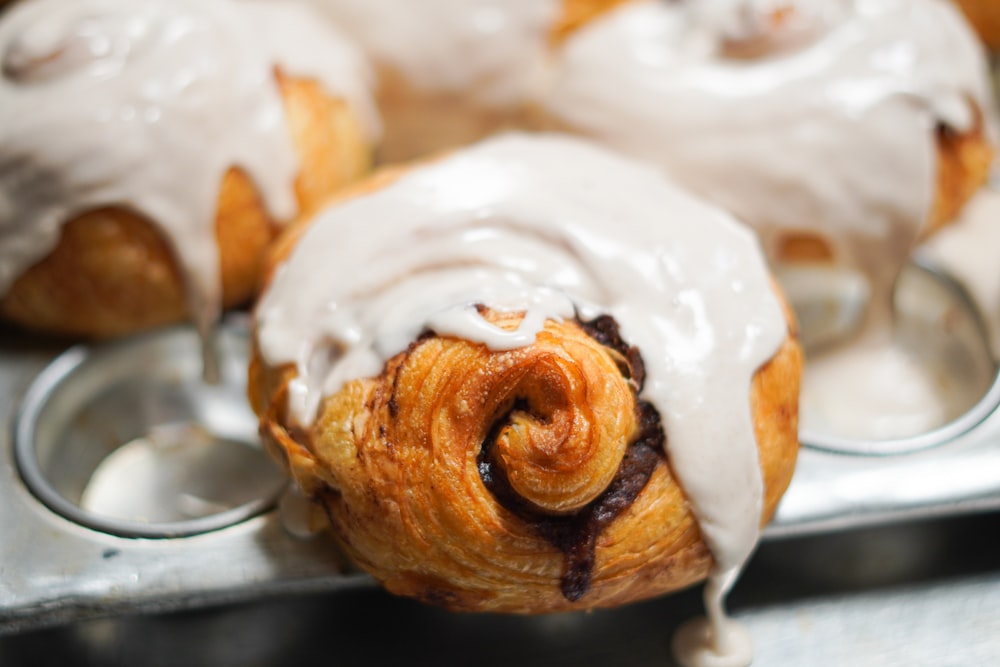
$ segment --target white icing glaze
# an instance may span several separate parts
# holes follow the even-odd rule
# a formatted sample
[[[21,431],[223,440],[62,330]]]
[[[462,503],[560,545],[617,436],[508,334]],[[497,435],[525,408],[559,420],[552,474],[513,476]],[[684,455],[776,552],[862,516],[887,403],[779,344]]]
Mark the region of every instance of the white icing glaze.
[[[486,102],[502,105],[520,101],[529,94],[548,55],[548,35],[560,8],[561,0],[424,0],[405,2],[394,0],[305,0],[322,8],[364,47],[375,61],[400,73],[416,88],[428,91],[462,92]]]
[[[942,123],[960,131],[971,129],[974,119],[970,98],[988,113],[992,110],[985,60],[977,41],[950,2],[939,0],[691,0],[629,5],[588,26],[569,39],[546,103],[554,117],[621,150],[659,163],[690,189],[720,204],[759,230],[768,253],[780,230],[811,230],[829,238],[848,263],[886,265],[885,251],[908,253],[919,228],[927,219],[934,190],[936,125]],[[729,57],[731,48],[756,45],[760,55],[750,58]],[[776,26],[769,18],[774,8],[791,7],[794,13]],[[875,243],[875,258],[857,256],[862,246]]]
[[[762,508],[762,483],[748,397],[752,375],[774,353],[788,332],[755,237],[730,217],[675,188],[657,172],[583,142],[563,137],[511,135],[491,140],[414,171],[380,191],[323,211],[278,273],[258,305],[256,337],[268,364],[295,364],[299,377],[291,384],[290,411],[303,424],[313,419],[320,401],[350,379],[378,374],[387,358],[403,350],[425,329],[468,338],[499,349],[528,344],[547,318],[611,314],[619,323],[624,339],[640,348],[648,374],[643,396],[659,410],[666,430],[669,459],[687,494],[718,567],[709,586],[718,593],[712,618],[718,628],[725,621],[720,600],[757,542]],[[528,311],[519,331],[506,334],[484,321],[473,306],[480,303],[496,308]]]
[[[304,540],[313,538],[321,531],[313,525],[312,516],[314,509],[313,505],[305,496],[297,484],[291,483],[278,500],[278,514],[282,525],[287,533],[298,539]]]
[[[752,661],[752,641],[748,630],[741,624],[728,616],[725,607],[725,599],[741,572],[743,562],[738,566],[726,568],[720,565],[717,558],[716,566],[706,582],[702,593],[706,616],[693,618],[681,625],[674,634],[672,648],[675,657],[682,667],[747,667]]]
[[[696,617],[682,624],[675,634],[672,643],[672,650],[681,667],[745,667],[751,664],[753,656],[753,643],[749,630],[743,625],[729,618],[723,618],[721,633],[718,625],[711,623],[705,617]],[[719,636],[723,638],[720,643]]]
[[[221,289],[214,226],[218,191],[225,171],[240,166],[254,181],[275,219],[289,219],[297,210],[293,186],[298,167],[274,73],[276,66],[289,75],[318,79],[330,93],[348,100],[375,133],[377,128],[366,86],[367,70],[360,54],[303,8],[274,3],[219,0],[36,0],[15,5],[2,16],[0,35],[0,293],[57,244],[63,223],[86,210],[117,205],[140,213],[157,225],[173,248],[185,276],[193,318],[205,330],[218,315]]]

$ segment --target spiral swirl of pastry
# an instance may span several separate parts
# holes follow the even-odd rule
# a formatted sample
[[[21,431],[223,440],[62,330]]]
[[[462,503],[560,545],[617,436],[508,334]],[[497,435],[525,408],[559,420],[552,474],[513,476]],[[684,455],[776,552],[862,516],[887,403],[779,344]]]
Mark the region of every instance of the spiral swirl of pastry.
[[[477,431],[483,426],[467,422],[469,409],[451,424],[470,437],[462,444],[482,443],[478,469],[488,486],[508,496],[510,504],[525,503],[526,509],[559,515],[575,512],[594,501],[610,484],[636,426],[634,401],[625,375],[619,378],[608,354],[591,340],[574,338],[566,323],[550,323],[532,346],[491,355],[479,345],[456,351],[459,371],[453,379],[465,386],[456,395],[460,403],[478,402],[491,417],[492,425],[485,437]],[[491,378],[487,391],[473,390],[477,376]],[[432,401],[418,408],[421,417],[436,409]],[[509,328],[496,316],[487,319],[502,328]],[[423,426],[432,424],[422,419],[418,423]]]
[[[791,476],[797,448],[796,419],[800,354],[789,315],[762,265],[759,248],[733,221],[675,191],[656,173],[567,137],[511,136],[492,140],[419,168],[386,172],[363,185],[361,194],[290,230],[275,252],[280,265],[258,307],[249,387],[266,442],[321,509],[351,556],[390,590],[455,609],[536,612],[611,606],[681,588],[711,574],[723,592],[732,582]]]
[[[639,353],[622,342],[612,317],[585,323],[548,321],[531,346],[498,352],[460,339],[427,335],[390,360],[379,377],[353,381],[329,399],[309,436],[298,431],[296,441],[283,426],[283,393],[275,394],[265,434],[307,494],[318,500],[348,553],[390,591],[456,610],[538,612],[612,606],[682,588],[708,576],[713,561],[664,453],[664,434],[657,409],[636,397],[645,373]],[[796,348],[789,343],[763,373],[755,386],[755,404],[775,409],[757,424],[767,491],[764,521],[772,514],[793,467]],[[487,319],[503,329],[516,327],[522,314],[485,311]],[[259,386],[267,374],[257,365],[251,386]]]
[[[357,496],[342,503],[329,498],[325,504],[336,524],[340,524],[355,555],[364,554],[374,570],[384,574],[388,588],[425,599],[444,598],[453,606],[477,606],[513,581],[523,581],[525,574],[553,599],[552,579],[560,576],[566,600],[579,600],[588,588],[598,530],[631,502],[642,485],[651,472],[649,464],[663,457],[651,442],[634,441],[638,417],[634,390],[609,353],[575,325],[550,323],[531,347],[496,353],[464,341],[430,337],[391,362],[386,373],[358,394],[344,391],[327,409],[319,428],[341,430],[362,412],[370,417],[370,427],[357,435],[355,456],[366,472],[347,475],[349,480],[366,479],[378,499],[369,518],[358,511]],[[365,542],[385,539],[415,554],[425,542],[433,550],[432,567],[409,571],[405,563],[378,562],[397,551]],[[396,504],[400,520],[388,533],[382,525],[372,536],[373,517],[389,504]],[[648,464],[632,475],[618,473],[628,450],[641,447]],[[350,450],[339,443],[325,443],[317,454],[338,469],[348,463],[337,458]],[[413,490],[398,487],[400,473],[425,481]],[[431,584],[455,579],[456,575],[470,585]],[[508,315],[490,317],[502,327]],[[472,604],[461,601],[466,595],[478,600]],[[341,494],[354,494],[338,483]],[[378,445],[393,442],[390,450]]]

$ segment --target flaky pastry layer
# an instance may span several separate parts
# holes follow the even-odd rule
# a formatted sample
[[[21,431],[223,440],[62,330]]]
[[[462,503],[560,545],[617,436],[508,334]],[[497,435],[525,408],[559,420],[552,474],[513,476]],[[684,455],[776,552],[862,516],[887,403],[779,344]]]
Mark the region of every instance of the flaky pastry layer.
[[[596,340],[587,323],[549,321],[533,345],[496,353],[477,343],[429,335],[389,361],[379,377],[353,381],[324,402],[317,422],[305,430],[290,425],[284,410],[292,369],[269,369],[256,357],[251,373],[251,398],[260,415],[265,440],[305,492],[323,511],[348,554],[390,591],[456,610],[532,613],[614,606],[683,588],[707,577],[713,562],[684,493],[663,453],[664,435],[657,412],[635,396],[639,370],[625,354]],[[766,492],[761,523],[770,518],[792,475],[797,449],[797,403],[801,353],[791,338],[756,375],[749,392]],[[490,320],[505,328],[515,327],[521,314],[489,313]]]

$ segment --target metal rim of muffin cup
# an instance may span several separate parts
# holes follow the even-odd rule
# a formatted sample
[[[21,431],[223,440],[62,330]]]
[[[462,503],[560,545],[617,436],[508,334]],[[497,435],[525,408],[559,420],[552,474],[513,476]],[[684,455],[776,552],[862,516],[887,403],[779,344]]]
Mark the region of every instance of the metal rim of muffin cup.
[[[134,538],[177,538],[207,533],[238,524],[274,508],[287,483],[275,464],[267,458],[255,436],[256,420],[234,435],[232,425],[219,429],[199,422],[197,414],[146,424],[134,412],[126,418],[147,429],[196,427],[205,434],[200,444],[218,448],[222,445],[237,464],[243,456],[268,483],[249,497],[217,511],[210,511],[198,516],[153,520],[126,518],[89,509],[82,504],[82,493],[99,467],[110,455],[148,434],[136,431],[115,442],[110,437],[82,468],[59,482],[51,458],[74,446],[62,441],[75,420],[81,420],[100,430],[99,414],[88,418],[87,411],[94,408],[100,414],[102,396],[113,404],[116,390],[131,394],[149,390],[155,400],[157,391],[184,398],[184,407],[194,406],[205,397],[185,393],[209,391],[246,403],[241,379],[231,369],[221,386],[209,387],[201,381],[200,343],[190,327],[178,327],[104,345],[76,345],[55,358],[33,381],[21,401],[14,422],[14,457],[21,479],[35,497],[54,512],[79,525],[116,536]],[[245,361],[246,333],[239,326],[221,327],[216,339],[224,362],[238,370]],[[183,360],[162,351],[183,349]],[[47,449],[48,460],[44,461],[39,449]],[[259,466],[272,467],[273,479],[267,477],[270,473]],[[179,406],[173,412],[184,412]]]
[[[914,453],[944,445],[973,430],[1000,409],[1000,362],[989,348],[989,330],[984,316],[975,300],[963,284],[919,255],[914,255],[906,275],[920,276],[933,282],[943,292],[948,294],[949,301],[958,307],[967,323],[967,335],[975,339],[975,345],[965,345],[966,348],[979,347],[977,363],[982,362],[989,365],[988,380],[977,399],[959,414],[936,427],[910,436],[880,439],[863,439],[816,431],[800,430],[800,439],[803,446],[834,454],[880,457]]]
[[[946,423],[937,428],[913,436],[881,440],[862,440],[822,433],[805,431],[799,435],[803,446],[836,454],[881,457],[914,453],[941,446],[969,432],[982,423],[996,411],[1000,405],[1000,375],[997,375],[987,391],[977,403],[957,418]]]

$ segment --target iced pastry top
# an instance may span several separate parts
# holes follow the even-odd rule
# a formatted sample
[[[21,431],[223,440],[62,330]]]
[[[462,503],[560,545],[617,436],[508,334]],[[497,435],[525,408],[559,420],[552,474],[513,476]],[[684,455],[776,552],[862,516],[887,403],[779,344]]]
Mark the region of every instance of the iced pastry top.
[[[289,412],[299,424],[310,424],[323,399],[351,380],[379,375],[387,359],[404,350],[425,330],[482,343],[495,350],[529,345],[547,319],[615,317],[624,339],[640,349],[647,374],[641,397],[653,403],[663,419],[669,459],[690,500],[718,567],[713,579],[723,594],[757,541],[762,510],[762,484],[749,396],[753,374],[775,354],[789,332],[755,235],[732,217],[673,186],[660,172],[580,140],[554,136],[510,135],[492,139],[411,171],[383,189],[322,211],[278,270],[256,311],[256,342],[268,365],[294,365],[297,374],[289,386]],[[502,330],[484,320],[476,304],[499,310],[523,311],[526,315],[517,330]]]
[[[759,230],[769,256],[786,230],[812,232],[826,238],[848,263],[884,262],[884,244],[906,254],[928,217],[935,192],[937,129],[967,133],[993,111],[983,50],[956,9],[947,0],[678,0],[629,4],[588,25],[567,40],[545,105],[560,122],[610,145],[660,164],[689,188],[726,208]],[[870,246],[877,257],[858,257]]]
[[[185,278],[194,320],[203,325],[216,319],[221,293],[214,221],[219,190],[225,171],[238,166],[252,179],[275,220],[293,217],[297,207],[293,184],[299,168],[274,71],[318,81],[330,95],[347,100],[372,134],[377,132],[365,60],[350,44],[301,6],[279,2],[218,0],[35,0],[14,5],[0,18],[0,293],[58,243],[63,223],[88,210],[108,206],[122,207],[143,215],[159,228],[175,253]]]

